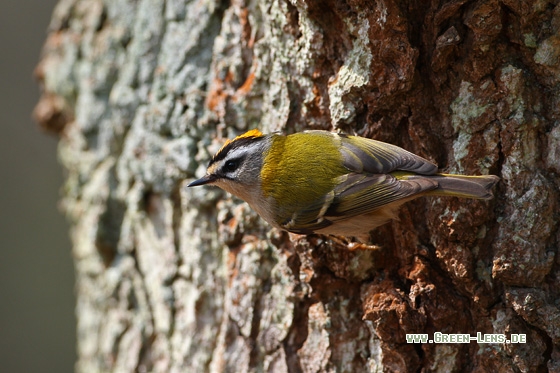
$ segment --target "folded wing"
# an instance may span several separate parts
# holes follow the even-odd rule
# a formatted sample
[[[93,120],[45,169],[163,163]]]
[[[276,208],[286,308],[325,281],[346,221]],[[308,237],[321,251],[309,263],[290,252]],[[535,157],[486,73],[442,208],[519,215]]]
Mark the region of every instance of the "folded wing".
[[[340,135],[341,142],[341,146],[340,150],[344,160],[344,164],[350,171],[358,173],[381,174],[386,174],[397,170],[408,171],[424,175],[432,175],[438,172],[437,165],[423,158],[394,145],[370,139],[353,136]]]

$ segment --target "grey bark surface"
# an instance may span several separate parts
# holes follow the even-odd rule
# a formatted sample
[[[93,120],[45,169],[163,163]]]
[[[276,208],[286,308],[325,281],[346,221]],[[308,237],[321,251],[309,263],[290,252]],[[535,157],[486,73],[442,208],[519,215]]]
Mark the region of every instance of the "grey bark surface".
[[[560,7],[553,2],[476,1],[420,2],[377,1],[304,1],[61,0],[55,9],[37,74],[43,85],[43,96],[34,113],[44,127],[60,135],[59,157],[67,173],[61,204],[72,225],[73,254],[77,279],[78,359],[77,372],[225,372],[536,371],[560,371],[560,317],[558,199],[560,164],[559,86],[560,78]],[[256,126],[264,132],[315,129],[339,130],[394,143],[438,163],[446,172],[497,174],[502,178],[493,201],[427,198],[405,205],[398,220],[377,230],[373,238],[377,250],[349,250],[345,241],[321,236],[297,236],[271,229],[246,205],[215,188],[186,189],[187,183],[203,173],[208,160],[225,140]],[[407,344],[405,333],[527,334],[527,343]]]

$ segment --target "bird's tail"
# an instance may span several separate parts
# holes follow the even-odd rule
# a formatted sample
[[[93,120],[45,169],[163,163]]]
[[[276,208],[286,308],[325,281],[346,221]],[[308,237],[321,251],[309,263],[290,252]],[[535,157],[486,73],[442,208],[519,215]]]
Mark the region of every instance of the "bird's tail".
[[[438,182],[439,187],[424,194],[430,196],[453,196],[466,198],[483,199],[489,199],[493,198],[492,189],[496,183],[501,179],[494,175],[470,176],[447,174],[437,174],[433,176],[429,176],[429,178]]]

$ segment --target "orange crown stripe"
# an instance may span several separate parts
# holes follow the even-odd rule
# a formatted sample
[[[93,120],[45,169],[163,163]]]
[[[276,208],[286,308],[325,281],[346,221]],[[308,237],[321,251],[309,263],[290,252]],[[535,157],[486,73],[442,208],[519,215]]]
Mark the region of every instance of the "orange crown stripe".
[[[237,136],[234,140],[241,139],[239,138],[254,137],[260,137],[264,135],[257,129],[252,129],[241,135]]]
[[[218,154],[222,150],[229,144],[232,142],[242,138],[246,138],[253,137],[255,138],[264,136],[262,132],[261,132],[257,129],[252,129],[234,138],[233,140],[229,139],[225,142],[218,152]]]

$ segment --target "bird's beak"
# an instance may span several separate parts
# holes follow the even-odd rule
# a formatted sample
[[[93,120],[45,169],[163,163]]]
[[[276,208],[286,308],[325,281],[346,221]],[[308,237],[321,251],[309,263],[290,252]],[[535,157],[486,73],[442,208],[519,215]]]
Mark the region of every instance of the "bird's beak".
[[[216,177],[212,175],[206,175],[199,179],[194,181],[187,185],[187,187],[201,186],[202,185],[208,184],[214,182],[216,179]]]

